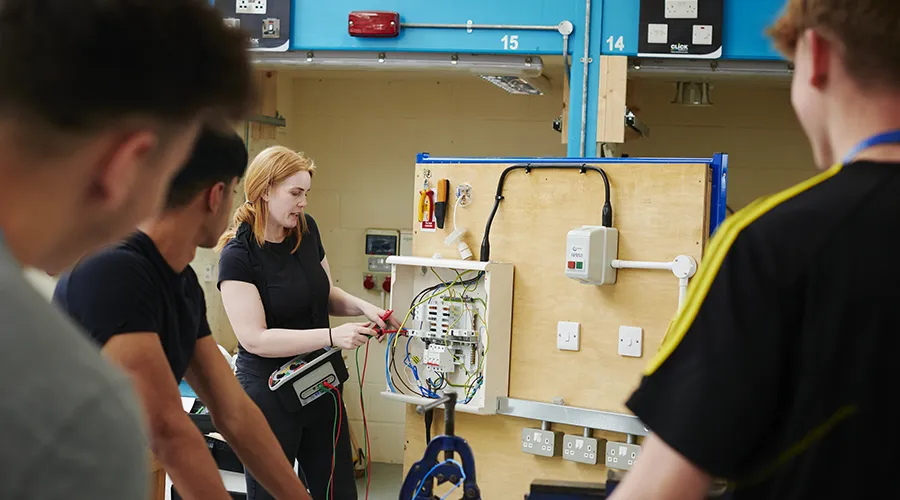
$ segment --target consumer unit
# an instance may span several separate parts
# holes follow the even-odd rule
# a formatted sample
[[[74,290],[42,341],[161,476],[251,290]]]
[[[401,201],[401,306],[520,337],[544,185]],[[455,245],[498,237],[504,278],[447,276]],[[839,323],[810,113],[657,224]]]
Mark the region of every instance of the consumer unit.
[[[386,390],[381,394],[386,398],[412,404],[421,404],[440,397],[443,390],[452,389],[458,393],[457,410],[476,414],[492,414],[496,412],[499,398],[508,396],[509,360],[513,288],[513,264],[503,263],[393,256],[385,261],[392,266],[392,281],[396,285],[391,297],[391,308],[402,323],[398,332],[391,332],[387,340],[385,367]]]

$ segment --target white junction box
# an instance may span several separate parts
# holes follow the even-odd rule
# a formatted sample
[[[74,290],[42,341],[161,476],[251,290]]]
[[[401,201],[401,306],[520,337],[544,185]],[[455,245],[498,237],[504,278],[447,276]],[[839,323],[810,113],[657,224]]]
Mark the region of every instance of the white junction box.
[[[694,19],[698,18],[698,0],[665,0],[665,19]]]
[[[560,321],[558,324],[558,334],[557,347],[561,350],[565,350],[578,351],[580,347],[580,324],[576,322],[568,322]]]
[[[512,314],[514,265],[505,263],[389,255],[384,262],[391,266],[392,290],[390,300],[393,316],[401,322],[402,335],[391,334],[385,342],[386,348],[385,390],[380,394],[386,399],[416,405],[426,404],[438,397],[447,389],[457,392],[457,411],[478,414],[495,414],[501,397],[508,397],[510,344]]]
[[[641,327],[624,326],[620,326],[619,331],[619,344],[618,351],[621,356],[634,357],[641,357],[643,341],[642,335],[643,331]]]
[[[585,284],[600,285],[616,283],[616,269],[612,267],[612,261],[617,258],[618,234],[617,229],[600,226],[583,226],[568,232],[566,244],[566,265],[565,272],[566,276]]]
[[[713,41],[713,25],[694,25],[692,35],[692,44],[697,45],[712,45]]]

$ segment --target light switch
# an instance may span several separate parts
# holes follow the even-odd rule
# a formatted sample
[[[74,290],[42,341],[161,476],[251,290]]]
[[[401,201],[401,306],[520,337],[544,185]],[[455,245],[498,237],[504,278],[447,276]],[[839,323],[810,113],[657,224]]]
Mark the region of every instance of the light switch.
[[[642,328],[638,327],[624,326],[620,326],[619,333],[619,346],[618,351],[621,356],[636,357],[641,357],[643,340],[642,335]]]
[[[559,350],[565,350],[578,351],[580,347],[579,338],[580,340],[580,324],[576,322],[561,322],[558,323],[558,334],[557,345]]]
[[[655,44],[663,44],[668,43],[668,24],[656,24],[652,23],[648,25],[648,43]]]

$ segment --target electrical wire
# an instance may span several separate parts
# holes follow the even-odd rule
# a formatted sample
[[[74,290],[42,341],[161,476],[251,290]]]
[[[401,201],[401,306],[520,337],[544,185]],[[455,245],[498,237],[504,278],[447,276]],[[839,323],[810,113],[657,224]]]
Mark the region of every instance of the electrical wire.
[[[420,362],[418,358],[411,355],[409,351],[409,339],[404,347],[406,351],[402,361],[415,380],[413,384],[418,390],[410,388],[405,382],[393,363],[396,358],[397,337],[392,337],[389,344],[389,352],[385,353],[389,357],[388,364],[392,366],[400,381],[409,389],[411,393],[434,399],[440,397],[439,390],[448,385],[463,388],[463,397],[461,402],[466,403],[471,402],[483,382],[483,372],[484,357],[489,346],[487,327],[483,325],[479,332],[484,331],[485,350],[475,353],[481,355],[477,368],[474,372],[465,367],[465,363],[454,354],[454,359],[462,363],[461,367],[468,377],[464,384],[452,384],[442,373],[436,381],[429,378],[424,380],[424,386],[415,365]],[[451,299],[461,302],[469,313],[471,313],[469,302],[478,302],[487,309],[487,303],[479,297],[469,298],[468,294],[477,285],[477,281],[485,275],[481,271],[473,278],[466,280],[463,276],[474,271],[456,272],[456,277],[453,281],[444,280],[432,267],[431,271],[438,279],[438,284],[420,291],[410,308],[411,312],[419,305],[447,293]],[[464,287],[461,295],[457,295],[453,288],[460,285]],[[476,314],[476,321],[480,318],[483,324],[485,319]],[[430,296],[423,298],[429,291],[433,292]],[[472,349],[478,349],[479,341]],[[389,386],[394,387],[389,380]],[[387,376],[392,377],[389,371]]]
[[[457,461],[452,459],[449,459],[435,465],[428,471],[419,484],[417,489],[412,497],[413,500],[417,498],[425,483],[429,478],[440,466],[449,464],[456,465],[460,472],[460,480],[450,491],[441,498],[441,500],[445,500],[449,494],[465,482],[466,476],[462,464]]]
[[[510,166],[503,170],[498,181],[494,204],[486,225],[480,251],[480,261],[488,262],[490,258],[490,232],[493,221],[503,197],[503,187],[508,174],[515,170],[525,170],[526,174],[530,173],[532,169],[554,169],[579,170],[582,174],[589,170],[597,172],[601,175],[605,189],[605,201],[602,209],[601,224],[605,227],[612,227],[612,208],[610,198],[610,184],[606,172],[599,167],[591,165],[553,164],[520,164]]]
[[[329,389],[329,392],[335,400],[335,411],[337,418],[334,423],[333,436],[333,451],[331,472],[328,484],[328,497],[333,500],[334,476],[337,448],[337,444],[339,440],[341,427],[343,416],[342,412],[343,406],[341,399],[341,395],[338,389],[333,385],[328,382],[323,382],[322,385]]]
[[[332,441],[334,445],[331,468],[328,485],[326,489],[326,498],[332,498],[332,484],[334,476],[336,452],[337,435],[337,420],[335,420],[333,424]],[[334,403],[334,414],[337,415],[338,411],[338,403],[337,398],[331,390],[327,392],[332,396]]]
[[[360,390],[360,405],[363,423],[365,446],[366,463],[365,467],[366,475],[366,491],[365,498],[368,499],[370,488],[371,472],[370,445],[364,401],[363,392],[365,377],[367,369],[367,365],[369,349],[369,344],[367,341],[362,372],[360,375],[359,362],[359,353],[361,346],[356,348],[356,364],[357,374]]]

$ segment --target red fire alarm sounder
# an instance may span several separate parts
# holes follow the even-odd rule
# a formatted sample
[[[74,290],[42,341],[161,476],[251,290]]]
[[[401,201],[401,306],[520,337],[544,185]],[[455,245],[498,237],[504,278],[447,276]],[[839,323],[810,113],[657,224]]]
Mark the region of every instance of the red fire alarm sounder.
[[[348,30],[350,35],[356,37],[376,37],[381,38],[398,36],[400,31],[400,16],[398,12],[375,11],[354,11],[349,14]]]

